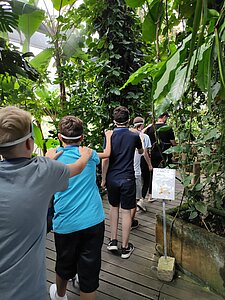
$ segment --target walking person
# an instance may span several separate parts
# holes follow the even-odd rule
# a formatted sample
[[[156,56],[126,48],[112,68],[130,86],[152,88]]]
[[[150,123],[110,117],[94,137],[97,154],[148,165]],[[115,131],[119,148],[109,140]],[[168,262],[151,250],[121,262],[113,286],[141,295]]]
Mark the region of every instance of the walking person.
[[[90,148],[84,149],[80,148],[80,155],[77,161],[73,160],[69,165],[63,164],[45,157],[32,156],[34,145],[32,126],[32,119],[30,113],[15,107],[11,107],[0,108],[0,155],[4,158],[0,162],[0,217],[1,221],[0,232],[0,287],[1,299],[8,300],[47,300],[45,256],[46,222],[49,201],[55,192],[65,190],[69,183],[69,177],[76,175],[81,172],[89,159],[91,152]],[[55,158],[55,152],[53,149],[49,154],[51,158]]]
[[[50,296],[51,300],[67,300],[66,289],[68,280],[75,277],[76,273],[79,279],[80,295],[80,299],[85,300],[96,300],[96,291],[99,285],[99,275],[101,264],[101,252],[104,236],[104,221],[105,217],[102,202],[96,182],[96,167],[99,163],[101,158],[107,158],[110,154],[110,141],[112,132],[106,132],[106,148],[104,153],[98,153],[92,149],[92,155],[82,173],[70,179],[68,188],[63,192],[57,192],[54,196],[54,210],[53,227],[57,257],[56,258],[56,284],[50,285]],[[57,161],[68,163],[75,161],[79,158],[79,147],[83,139],[83,123],[80,119],[73,116],[64,116],[59,123],[59,140],[63,143],[63,147],[59,147],[57,151],[64,151]]]
[[[149,185],[149,174],[143,174],[142,175],[141,164],[141,159],[144,159],[148,167],[148,173],[152,171],[152,167],[150,155],[149,153],[151,148],[151,143],[150,139],[148,135],[142,132],[144,128],[144,119],[141,117],[136,117],[133,121],[134,128],[133,129],[134,132],[138,133],[142,141],[144,152],[143,154],[139,154],[136,148],[136,151],[135,149],[134,162],[134,166],[136,185],[136,194],[137,208],[142,210],[142,211],[146,212],[146,206],[144,198],[145,198],[147,191],[143,193],[143,192],[146,188],[145,187],[146,184],[148,189]],[[133,222],[136,221],[134,218],[136,212],[134,209]],[[142,186],[142,176],[144,184]]]
[[[166,125],[167,120],[169,116],[168,112],[165,112],[160,115],[159,116],[157,122],[150,125],[146,127],[144,132],[148,135],[150,139],[152,144],[151,153],[151,160],[153,168],[165,167],[167,165],[172,163],[172,155],[163,153],[163,152],[171,147],[176,145],[175,137],[174,132],[172,128],[168,128],[168,130],[164,131],[160,131],[159,129],[164,126]],[[150,199],[149,199],[151,202],[152,180],[152,172],[150,172],[149,191]]]
[[[136,191],[134,171],[134,154],[136,147],[141,155],[143,151],[141,140],[138,134],[130,131],[128,128],[129,122],[129,112],[127,108],[122,106],[120,106],[114,109],[113,116],[114,122],[116,127],[113,131],[111,143],[111,153],[109,159],[102,161],[102,185],[107,187],[108,198],[110,205],[110,211],[109,215],[110,219],[111,239],[107,247],[108,250],[113,251],[118,250],[118,241],[117,237],[119,216],[119,210],[121,206],[122,222],[122,237],[121,258],[129,258],[134,250],[133,244],[129,242],[129,238],[132,220],[132,212],[136,207]]]

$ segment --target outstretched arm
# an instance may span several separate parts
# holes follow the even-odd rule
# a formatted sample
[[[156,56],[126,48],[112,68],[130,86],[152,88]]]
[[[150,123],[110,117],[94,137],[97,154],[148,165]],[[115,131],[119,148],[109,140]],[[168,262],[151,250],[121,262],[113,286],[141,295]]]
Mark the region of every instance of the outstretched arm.
[[[150,157],[148,148],[145,148],[144,151],[144,155],[143,153],[146,162],[150,171],[153,169],[151,162],[151,157]]]
[[[71,164],[67,164],[68,167],[70,172],[70,177],[72,177],[82,172],[92,154],[92,150],[90,148],[84,147],[79,147],[80,154],[81,156],[76,162]],[[52,159],[55,159],[60,156],[63,152],[63,151],[58,152],[57,154],[56,149],[57,148],[52,148],[47,151],[46,156]]]
[[[106,184],[106,176],[109,164],[109,159],[103,159],[102,162],[102,178],[101,187],[104,188]]]
[[[110,156],[111,150],[111,138],[113,131],[111,130],[107,130],[109,131],[105,132],[106,140],[106,149],[105,147],[104,152],[98,153],[99,158],[103,158],[101,159],[108,158]]]
[[[144,137],[142,132],[139,136],[139,137],[141,141],[142,148],[139,148],[137,149],[139,154],[143,154],[144,152]]]

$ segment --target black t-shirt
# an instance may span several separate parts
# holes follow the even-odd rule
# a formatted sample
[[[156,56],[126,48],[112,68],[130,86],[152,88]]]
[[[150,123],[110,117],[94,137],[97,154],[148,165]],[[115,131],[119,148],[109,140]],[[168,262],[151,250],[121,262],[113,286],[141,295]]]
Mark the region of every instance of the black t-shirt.
[[[174,132],[173,131],[171,127],[169,130],[160,132],[157,132],[157,134],[161,142],[171,145],[170,139],[171,140],[175,140]],[[155,126],[153,126],[153,125],[148,128],[147,128],[146,132],[149,136],[152,144],[156,142],[155,133],[154,127],[156,128],[156,130],[163,126],[167,125],[163,123],[156,123]]]
[[[151,153],[153,158],[156,157],[160,157],[161,155],[159,151],[159,146],[162,152],[166,150],[172,146],[171,142],[170,141],[175,139],[174,133],[172,128],[169,128],[171,129],[165,131],[161,131],[157,132],[157,135],[159,139],[159,143],[160,144],[156,145],[156,139],[154,127],[156,130],[165,125],[164,123],[156,123],[155,126],[154,126],[153,125],[148,128],[147,127],[146,133],[150,138],[152,146],[152,150]]]
[[[135,149],[141,149],[142,145],[141,140],[138,134],[130,131],[128,128],[115,128],[111,140],[111,154],[109,160],[109,165],[107,175],[107,179],[111,178],[115,176],[119,179],[124,178],[129,178],[134,179],[134,157]]]

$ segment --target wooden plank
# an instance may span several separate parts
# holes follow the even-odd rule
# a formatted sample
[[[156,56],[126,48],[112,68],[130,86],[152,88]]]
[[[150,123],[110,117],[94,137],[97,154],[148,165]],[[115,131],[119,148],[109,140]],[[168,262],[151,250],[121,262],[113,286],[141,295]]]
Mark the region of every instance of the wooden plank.
[[[101,284],[104,282],[112,285],[111,289],[111,293],[115,295],[119,292],[120,299],[127,299],[131,300],[142,299],[158,299],[159,293],[157,290],[154,290],[149,288],[145,286],[141,286],[138,281],[131,281],[121,277],[114,274],[111,274],[107,272],[101,272],[100,275],[101,280],[100,285],[100,290],[101,288]]]
[[[118,265],[114,265],[108,262],[104,261],[103,260],[102,266],[102,270],[101,274],[105,274],[101,276],[107,276],[106,274],[113,274],[117,277],[120,277],[134,283],[138,283],[140,285],[153,290],[158,291],[160,290],[163,284],[163,283],[158,280],[158,279],[154,277],[155,278],[150,277],[147,273],[147,275],[140,273],[138,273],[134,270],[130,270],[130,272],[127,272],[127,269],[123,268],[122,267]]]
[[[105,282],[102,280],[101,279],[99,289],[101,289],[101,292],[107,295],[112,295],[110,296],[115,298],[113,299],[128,300],[146,300],[146,298],[149,299],[156,299],[158,298],[153,298],[146,296],[148,295],[143,296],[136,294],[131,290],[126,290],[121,284],[120,286],[114,285],[110,283]],[[99,300],[98,295],[97,298]],[[103,298],[102,300],[104,300]]]
[[[145,213],[141,211],[137,213],[135,218],[139,221],[140,225],[137,229],[131,231],[130,236],[130,241],[134,244],[135,250],[129,259],[121,259],[119,250],[116,255],[107,250],[108,240],[110,236],[109,209],[109,204],[107,200],[107,196],[103,196],[103,201],[104,209],[106,214],[104,243],[102,249],[102,265],[100,275],[100,285],[97,294],[97,300],[142,300],[146,299],[173,300],[223,300],[220,296],[210,292],[205,289],[197,283],[188,281],[184,276],[179,276],[169,283],[159,281],[157,277],[157,265],[158,257],[155,248],[155,232],[156,214],[162,212],[162,200],[158,200],[154,202],[147,202],[147,207],[148,211]],[[54,241],[54,236],[51,231],[47,236],[46,241],[46,252],[47,284],[48,286],[55,281],[55,271],[54,273],[56,255]],[[171,208],[180,204],[180,200],[182,196],[182,187],[176,179],[176,200],[167,202],[166,207]],[[70,282],[68,285],[68,296],[69,300],[75,300],[79,299],[79,290],[74,288]],[[118,233],[119,247],[121,246],[121,213],[119,219]]]
[[[185,299],[210,300],[220,300],[225,299],[217,295],[213,294],[215,293],[210,292],[208,288],[205,288],[199,284],[185,280],[177,278],[172,281],[173,282],[163,284],[162,289],[161,287],[160,293],[162,293],[166,295],[174,296],[178,299],[182,299],[181,300]]]
[[[79,289],[73,287],[72,282],[68,282],[67,288],[67,292],[68,300],[76,300],[80,299],[79,293],[80,295]],[[99,300],[112,300],[119,299],[107,294],[106,294],[97,290],[96,293],[96,298]],[[48,291],[50,286],[53,283],[55,283],[55,273],[49,270],[47,270],[47,276],[48,278],[47,285]],[[50,300],[50,296],[49,299]]]

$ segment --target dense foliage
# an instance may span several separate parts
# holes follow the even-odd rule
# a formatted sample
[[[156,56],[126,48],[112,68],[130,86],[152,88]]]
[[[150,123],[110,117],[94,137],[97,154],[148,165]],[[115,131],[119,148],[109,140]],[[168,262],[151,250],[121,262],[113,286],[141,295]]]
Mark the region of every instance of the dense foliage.
[[[162,111],[167,110],[171,112],[178,145],[170,150],[175,155],[181,171],[181,179],[185,189],[185,195],[188,199],[188,218],[193,219],[200,217],[203,221],[213,209],[225,210],[225,126],[225,99],[224,50],[225,36],[224,1],[190,0],[185,1],[173,0],[101,0],[97,1],[85,0],[78,8],[74,5],[76,1],[51,0],[57,12],[53,15],[48,11],[44,12],[33,5],[37,1],[27,1],[21,10],[21,2],[13,1],[13,13],[18,16],[18,28],[26,36],[24,50],[27,51],[31,35],[41,26],[50,41],[50,47],[28,62],[42,74],[37,86],[25,77],[21,72],[12,75],[4,73],[1,87],[2,103],[17,103],[32,111],[37,120],[37,124],[40,129],[42,116],[49,116],[56,129],[60,117],[66,114],[74,114],[82,118],[86,126],[86,143],[101,149],[104,128],[110,126],[112,109],[119,104],[128,106],[132,115],[142,114],[149,121],[149,112],[153,112],[153,118]],[[16,26],[17,19],[7,18],[11,13],[7,6],[7,13],[0,11],[3,16],[0,22],[0,30],[10,30]],[[193,181],[194,175],[189,171],[193,162],[199,162],[201,167],[201,182]],[[50,79],[48,66],[53,56],[56,71],[54,78]],[[39,134],[41,148],[51,146],[43,142],[43,135]],[[32,30],[27,30],[27,23],[32,24]],[[52,130],[51,136],[56,137],[56,131]],[[19,55],[23,60],[27,56]],[[10,47],[5,42],[4,47]]]

